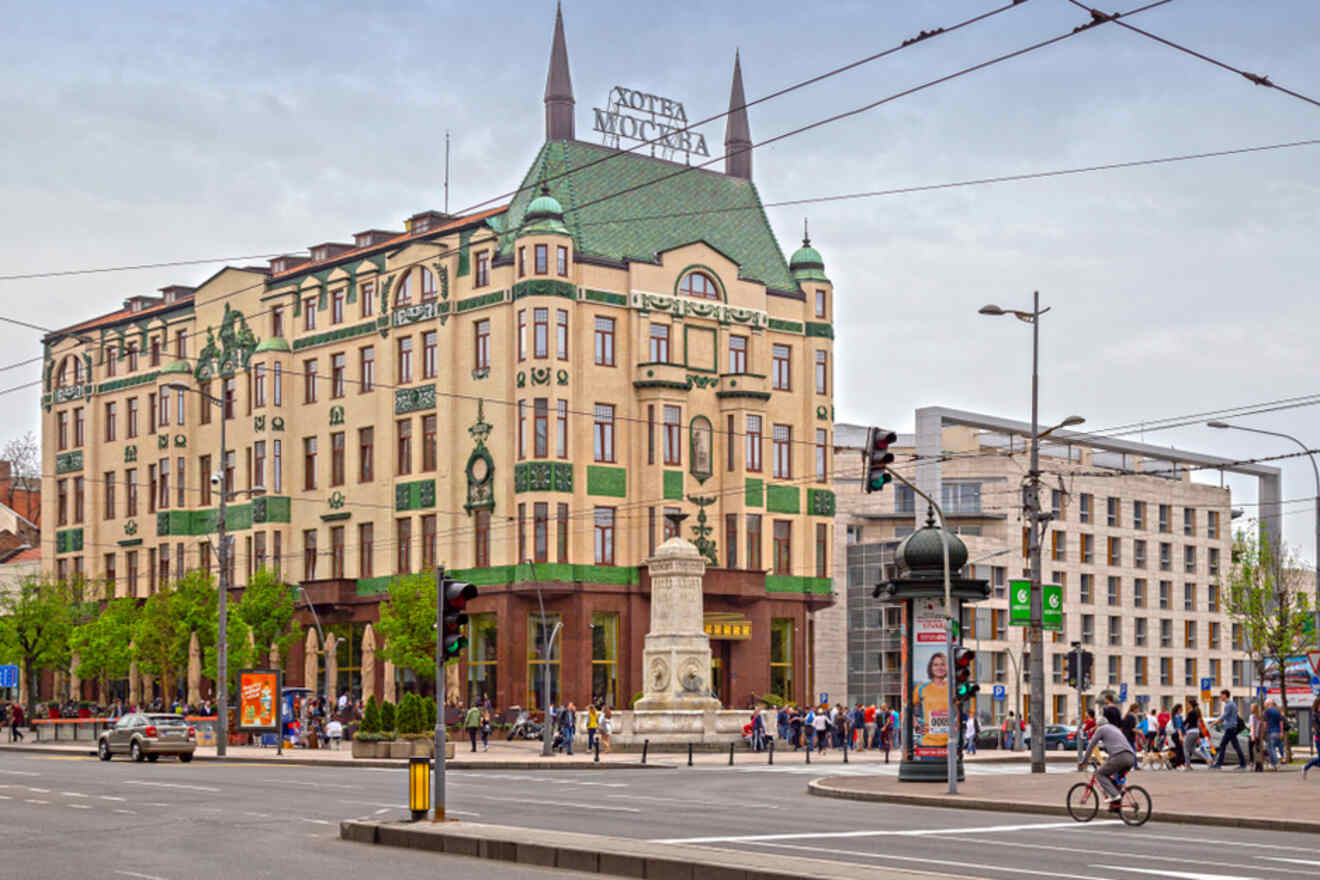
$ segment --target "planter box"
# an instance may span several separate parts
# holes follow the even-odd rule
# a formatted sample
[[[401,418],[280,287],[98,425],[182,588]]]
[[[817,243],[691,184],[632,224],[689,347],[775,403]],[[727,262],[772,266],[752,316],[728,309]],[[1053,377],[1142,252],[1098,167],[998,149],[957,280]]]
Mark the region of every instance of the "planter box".
[[[379,743],[375,742],[354,740],[352,743],[352,758],[372,759],[377,758],[379,753]]]
[[[412,746],[411,756],[433,758],[434,756],[434,741],[430,739],[415,739],[410,741]]]
[[[388,746],[388,755],[381,753],[379,757],[387,757],[395,759],[406,759],[412,756],[412,743],[406,740],[402,741],[395,741],[380,744],[383,746]]]

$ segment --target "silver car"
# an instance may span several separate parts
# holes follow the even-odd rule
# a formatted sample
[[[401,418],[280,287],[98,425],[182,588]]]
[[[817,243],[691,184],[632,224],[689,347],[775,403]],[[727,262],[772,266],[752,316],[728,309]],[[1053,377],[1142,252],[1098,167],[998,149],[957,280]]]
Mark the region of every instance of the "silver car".
[[[98,740],[98,755],[102,761],[108,761],[116,754],[128,754],[136,763],[145,760],[155,762],[162,755],[174,755],[183,763],[191,761],[196,747],[196,731],[181,714],[132,713],[119,719],[115,726],[102,732]]]

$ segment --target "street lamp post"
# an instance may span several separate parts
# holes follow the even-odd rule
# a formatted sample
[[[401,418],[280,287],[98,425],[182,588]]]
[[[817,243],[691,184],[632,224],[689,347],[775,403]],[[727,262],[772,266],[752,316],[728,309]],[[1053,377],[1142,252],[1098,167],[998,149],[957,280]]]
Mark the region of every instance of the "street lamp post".
[[[543,677],[544,711],[542,737],[542,756],[552,756],[552,720],[550,710],[552,704],[551,695],[551,659],[554,641],[560,630],[561,623],[557,622],[546,641],[545,655],[543,659]],[[538,629],[543,633],[546,619],[540,584],[539,580],[534,580],[540,612]],[[533,562],[529,559],[524,560],[535,579],[536,574]]]
[[[1031,646],[1030,673],[1030,727],[1033,734],[1031,748],[1031,769],[1033,773],[1045,773],[1044,724],[1044,644],[1042,624],[1042,575],[1040,537],[1040,526],[1050,518],[1041,514],[1040,501],[1039,443],[1043,436],[1056,428],[1079,424],[1084,420],[1073,415],[1050,431],[1040,432],[1038,420],[1039,398],[1039,319],[1050,308],[1040,309],[1039,292],[1034,291],[1032,311],[1006,310],[996,305],[985,305],[978,313],[993,316],[1009,314],[1032,325],[1032,340],[1031,449],[1025,504],[1028,520],[1028,550],[1030,577],[1030,636]]]
[[[227,662],[228,574],[229,550],[226,529],[226,506],[230,490],[227,484],[225,465],[226,443],[226,416],[223,400],[213,397],[207,393],[179,382],[173,382],[165,386],[181,392],[188,391],[199,394],[206,402],[220,406],[220,444],[219,501],[217,513],[217,555],[219,563],[218,597],[217,674],[217,708],[218,720],[217,743],[217,757],[224,758],[227,753],[228,723]],[[257,486],[245,491],[250,495],[264,494],[264,487]]]
[[[1295,443],[1306,453],[1312,465],[1316,483],[1315,510],[1316,559],[1315,570],[1315,593],[1313,605],[1313,621],[1317,638],[1320,638],[1320,468],[1317,464],[1315,454],[1300,439],[1284,433],[1232,424],[1221,421],[1209,421],[1206,426],[1218,429],[1233,429],[1287,439]]]

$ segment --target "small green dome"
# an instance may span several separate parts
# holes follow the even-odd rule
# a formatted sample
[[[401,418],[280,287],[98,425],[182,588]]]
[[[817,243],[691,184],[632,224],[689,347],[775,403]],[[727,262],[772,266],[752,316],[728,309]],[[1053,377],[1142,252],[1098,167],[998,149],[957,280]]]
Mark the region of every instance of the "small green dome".
[[[255,349],[253,353],[272,352],[291,352],[291,347],[287,340],[282,337],[273,336],[262,340]]]
[[[804,237],[802,247],[793,253],[789,265],[790,270],[797,280],[828,281],[824,273],[823,259],[820,253],[811,246],[809,238]]]
[[[547,217],[553,217],[562,219],[563,213],[562,207],[558,201],[547,193],[543,193],[530,203],[524,215],[526,222]]]
[[[192,367],[184,360],[180,359],[173,362],[168,365],[161,371],[161,375],[169,375],[173,374],[192,375]]]
[[[524,214],[519,236],[534,234],[555,234],[570,235],[563,221],[563,209],[558,200],[551,196],[547,187],[543,183],[540,195],[529,204]]]

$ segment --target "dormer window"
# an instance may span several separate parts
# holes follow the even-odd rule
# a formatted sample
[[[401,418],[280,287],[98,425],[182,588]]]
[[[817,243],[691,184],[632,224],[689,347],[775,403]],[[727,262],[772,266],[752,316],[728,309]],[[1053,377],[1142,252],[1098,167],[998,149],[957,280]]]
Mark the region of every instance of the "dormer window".
[[[693,271],[686,274],[682,279],[679,286],[680,293],[696,297],[717,300],[721,298],[718,286],[710,276],[700,271]]]

